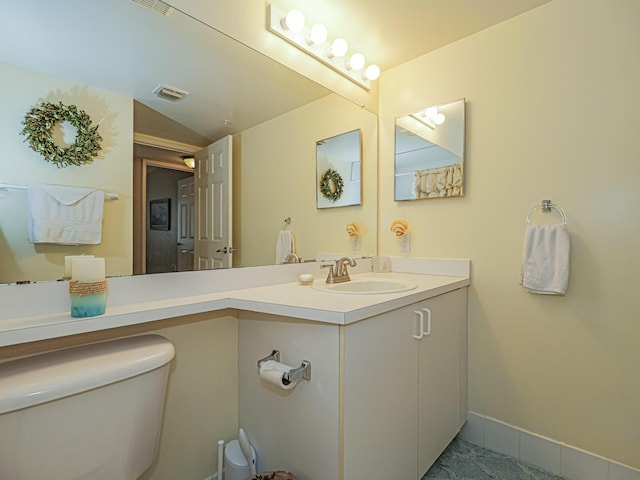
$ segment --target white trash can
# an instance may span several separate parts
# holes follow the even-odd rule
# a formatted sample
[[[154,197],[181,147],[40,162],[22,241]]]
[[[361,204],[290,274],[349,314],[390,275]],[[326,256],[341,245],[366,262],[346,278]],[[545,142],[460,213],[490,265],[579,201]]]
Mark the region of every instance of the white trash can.
[[[251,475],[250,467],[239,445],[239,441],[236,439],[226,443],[224,451],[224,480],[244,480]],[[251,449],[253,456],[257,459],[254,447],[251,444]]]

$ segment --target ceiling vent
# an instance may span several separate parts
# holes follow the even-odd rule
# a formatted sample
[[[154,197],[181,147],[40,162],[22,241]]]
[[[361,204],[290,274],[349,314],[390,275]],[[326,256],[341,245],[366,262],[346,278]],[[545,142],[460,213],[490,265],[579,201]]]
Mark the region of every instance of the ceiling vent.
[[[175,102],[183,100],[187,96],[189,95],[189,92],[178,88],[166,85],[159,85],[151,92],[160,98],[170,101]]]
[[[173,12],[174,8],[170,5],[161,0],[131,0],[132,2],[142,6],[162,15],[166,16],[170,16]]]

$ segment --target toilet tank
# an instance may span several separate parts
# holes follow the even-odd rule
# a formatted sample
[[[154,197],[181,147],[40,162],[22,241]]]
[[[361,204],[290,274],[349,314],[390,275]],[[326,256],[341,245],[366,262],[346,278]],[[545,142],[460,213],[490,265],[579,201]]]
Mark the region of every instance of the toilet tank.
[[[175,353],[172,343],[158,335],[143,335],[70,348],[0,363],[0,480],[11,480],[136,479],[154,462],[157,452],[170,361]]]

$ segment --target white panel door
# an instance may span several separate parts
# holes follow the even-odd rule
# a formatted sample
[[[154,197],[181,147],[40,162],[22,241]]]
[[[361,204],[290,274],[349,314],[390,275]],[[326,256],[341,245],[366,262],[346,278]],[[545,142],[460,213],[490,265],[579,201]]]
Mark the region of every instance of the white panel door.
[[[232,266],[232,180],[232,136],[227,136],[208,146],[195,154],[196,160],[195,186],[196,192],[196,213],[195,266],[196,270],[218,268],[226,268]]]

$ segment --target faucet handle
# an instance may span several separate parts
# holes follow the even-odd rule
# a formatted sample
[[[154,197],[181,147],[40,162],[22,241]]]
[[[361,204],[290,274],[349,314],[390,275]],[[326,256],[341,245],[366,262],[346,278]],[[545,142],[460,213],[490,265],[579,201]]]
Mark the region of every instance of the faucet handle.
[[[326,283],[333,283],[335,274],[333,266],[335,265],[331,264],[323,264],[319,267],[324,268],[329,268],[329,272],[327,278]]]

